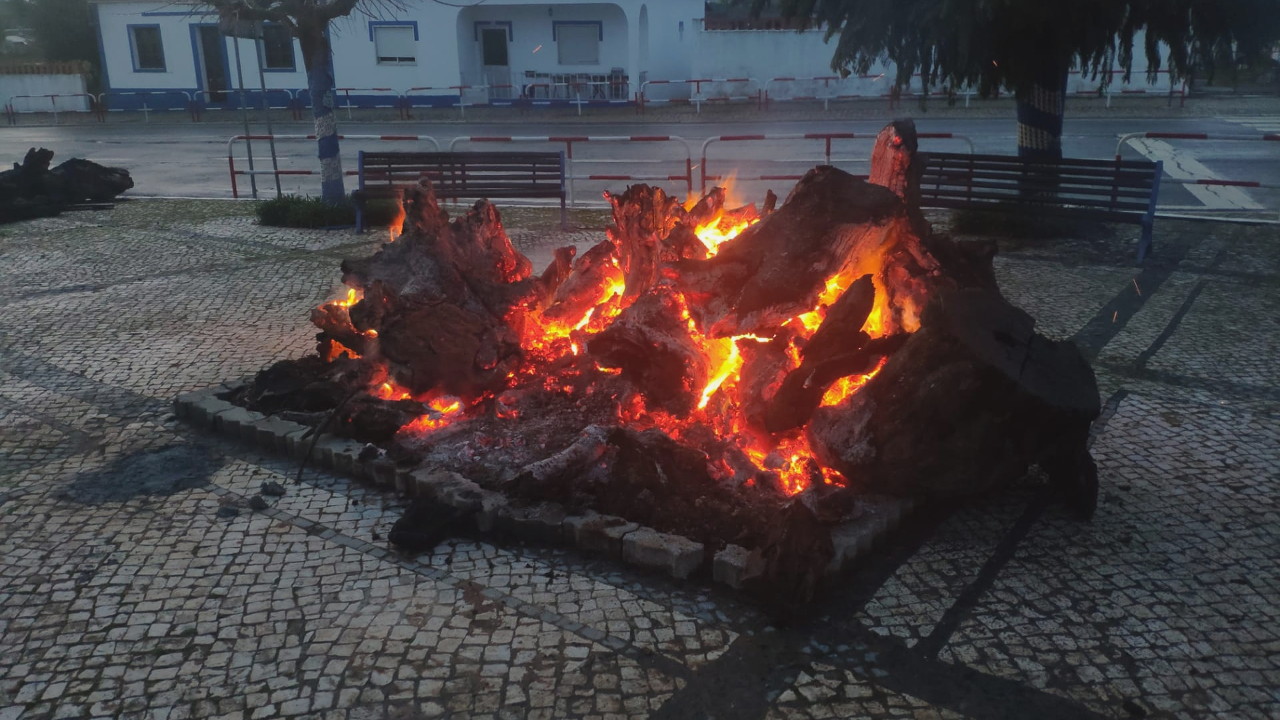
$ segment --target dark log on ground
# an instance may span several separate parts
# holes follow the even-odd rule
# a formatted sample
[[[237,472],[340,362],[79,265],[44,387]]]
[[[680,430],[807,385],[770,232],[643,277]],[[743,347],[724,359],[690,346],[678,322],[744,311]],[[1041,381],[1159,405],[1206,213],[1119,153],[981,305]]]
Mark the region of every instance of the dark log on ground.
[[[32,148],[26,154],[21,164],[15,163],[13,169],[0,172],[0,222],[6,222],[55,215],[71,206],[88,201],[98,202],[112,199],[134,185],[126,169],[106,167],[87,160],[73,158],[50,170],[54,151]]]
[[[535,497],[552,497],[565,494],[565,490],[584,475],[589,465],[599,460],[608,449],[608,430],[598,425],[591,425],[584,429],[578,439],[566,448],[546,458],[526,465],[510,482],[510,487],[516,492]]]
[[[122,168],[103,166],[88,160],[73,158],[64,162],[51,170],[57,193],[70,203],[76,203],[88,201],[99,202],[109,200],[135,186],[128,171]]]
[[[416,418],[431,412],[425,404],[410,399],[394,400],[384,400],[365,394],[358,394],[339,409],[337,417],[329,425],[330,430],[339,435],[368,443],[380,443],[391,440],[401,428]]]
[[[760,598],[772,612],[777,620],[784,622],[795,619],[798,608],[811,600],[834,555],[834,548],[829,530],[809,503],[812,498],[800,496],[789,501],[782,509],[763,542],[753,553],[754,566],[761,569],[761,574],[748,579],[744,586]]]
[[[513,247],[502,226],[498,211],[486,201],[478,201],[463,217],[448,223],[428,183],[405,192],[406,217],[403,235],[370,258],[343,262],[344,283],[363,292],[363,297],[346,311],[350,326],[364,337],[376,332],[376,341],[363,340],[363,351],[385,361],[394,380],[414,392],[438,389],[468,399],[501,388],[521,359],[520,341],[526,309],[539,303],[541,281],[531,277],[531,263]],[[313,319],[326,335],[347,344],[349,329],[341,314],[332,309],[314,314]]]
[[[645,397],[651,407],[662,408],[681,417],[693,410],[709,377],[708,359],[691,338],[687,323],[682,317],[682,306],[677,296],[664,286],[654,289],[625,310],[605,329],[591,338],[587,346],[588,353],[602,366],[622,369],[622,378],[632,383]]]
[[[375,372],[369,364],[359,360],[341,358],[330,362],[316,356],[308,356],[299,359],[279,361],[256,375],[253,381],[238,390],[231,400],[248,408],[269,414],[285,410],[298,411],[306,413],[331,411],[354,391],[369,387]]]
[[[451,506],[441,503],[433,498],[419,497],[413,500],[403,514],[393,525],[388,534],[388,540],[403,552],[414,555],[429,551],[440,543],[452,537],[466,534],[471,524],[470,516]]]
[[[1090,514],[1096,495],[1096,476],[1086,447],[1090,425],[1101,411],[1095,376],[1074,343],[1050,341],[1034,332],[1034,320],[991,291],[963,290],[941,293],[926,309],[921,330],[911,335],[869,384],[842,404],[817,410],[809,427],[810,439],[821,460],[874,491],[923,498],[943,498],[984,492],[1023,476],[1031,465],[1039,464],[1083,514]]]

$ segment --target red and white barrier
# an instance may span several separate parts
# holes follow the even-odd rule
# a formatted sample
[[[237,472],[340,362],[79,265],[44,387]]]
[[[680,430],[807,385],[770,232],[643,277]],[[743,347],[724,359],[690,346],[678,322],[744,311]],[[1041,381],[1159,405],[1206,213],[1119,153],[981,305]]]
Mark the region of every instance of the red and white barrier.
[[[108,91],[101,93],[97,96],[97,104],[101,122],[105,121],[106,113],[113,112],[125,112],[132,111],[124,108],[111,108],[109,99],[136,96],[142,98],[140,110],[144,113],[144,122],[149,122],[149,113],[155,111],[166,111],[171,108],[165,107],[150,108],[147,104],[147,99],[156,96],[174,95],[183,97],[182,108],[189,113],[193,121],[198,121],[199,113],[194,96],[189,91],[175,90],[114,91]]]
[[[18,95],[9,97],[4,107],[6,116],[10,125],[16,125],[18,113],[52,112],[54,119],[54,124],[59,124],[59,113],[74,112],[94,112],[99,121],[103,120],[101,114],[97,112],[97,97],[89,93],[70,93],[68,94]],[[73,99],[87,99],[80,108],[74,107],[66,101]],[[26,109],[19,111],[14,101],[25,101]],[[47,102],[48,107],[32,108],[34,100],[38,105]],[[58,103],[61,97],[65,105],[60,109]]]
[[[319,174],[319,169],[283,169],[261,170],[240,170],[235,167],[234,146],[237,141],[285,141],[316,140],[318,136],[311,135],[237,135],[229,138],[227,145],[227,158],[233,198],[239,198],[237,175],[295,176]],[[389,135],[337,135],[338,140],[367,140],[397,142],[425,142],[430,144],[433,150],[440,151],[440,144],[434,137],[419,135]],[[358,171],[348,170],[343,175],[355,175]]]
[[[759,81],[748,77],[738,78],[707,78],[676,80],[648,80],[642,83],[636,101],[638,113],[643,113],[645,104],[693,104],[699,114],[702,103],[744,101],[755,101],[759,107],[763,99],[763,91]],[[654,98],[649,97],[650,89],[657,86],[674,86],[683,85],[689,89],[691,95],[687,98],[682,97]],[[746,85],[746,89],[734,94],[735,88],[729,88],[722,94],[703,92],[703,85],[715,86]]]
[[[403,114],[403,105],[401,101],[402,93],[396,89],[383,87],[360,88],[345,87],[335,88],[334,92],[341,95],[346,103],[337,107],[345,107],[348,114],[348,120],[352,119],[352,108],[360,106],[352,104],[351,97],[352,92],[363,95],[372,95],[376,98],[374,104],[368,107],[379,108],[390,108],[395,109]]]
[[[449,150],[454,151],[460,143],[538,143],[561,144],[565,147],[567,182],[571,205],[574,202],[574,179],[597,180],[657,181],[684,182],[687,193],[693,193],[692,152],[689,143],[682,137],[667,135],[635,136],[462,136],[454,138],[449,145]],[[684,149],[684,174],[638,174],[628,175],[591,173],[579,176],[576,171],[580,164],[593,164],[611,161],[574,157],[573,146],[581,143],[672,143]],[[671,164],[669,160],[650,160],[630,160],[627,164]]]
[[[819,140],[824,142],[824,164],[832,164],[832,143],[836,140],[875,140],[877,133],[782,133],[776,134],[724,135],[707,138],[701,146],[700,161],[700,191],[706,193],[708,183],[724,180],[729,176],[712,174],[708,170],[708,150],[713,144],[728,142]],[[799,180],[803,175],[787,174],[765,174],[750,176],[735,174],[734,179],[744,181]],[[968,146],[969,152],[973,153],[973,146],[969,137],[948,133],[917,133],[917,139],[950,139],[964,141]],[[795,164],[802,161],[794,159],[785,160],[765,159],[749,161],[756,164]],[[869,162],[869,158],[852,158],[843,160],[847,162]]]

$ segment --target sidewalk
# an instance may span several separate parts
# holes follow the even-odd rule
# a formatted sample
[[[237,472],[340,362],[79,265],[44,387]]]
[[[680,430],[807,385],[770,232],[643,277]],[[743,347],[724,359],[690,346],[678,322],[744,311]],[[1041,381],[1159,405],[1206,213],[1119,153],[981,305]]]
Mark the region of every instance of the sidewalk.
[[[703,103],[700,112],[693,106],[659,104],[646,106],[641,113],[634,107],[584,107],[580,115],[575,105],[528,108],[467,107],[461,111],[457,108],[413,108],[407,120],[393,109],[346,109],[340,106],[335,112],[340,128],[344,122],[429,123],[509,123],[517,125],[550,119],[563,124],[659,122],[664,123],[706,123],[814,120],[886,120],[905,115],[917,117],[960,118],[1014,117],[1014,101],[1006,95],[991,100],[973,99],[967,108],[962,97],[952,106],[943,98],[930,98],[924,103],[909,97],[892,106],[887,98],[834,102],[825,111],[821,102],[771,102],[767,109],[758,108],[756,103]],[[1161,95],[1114,96],[1108,108],[1106,99],[1092,95],[1067,97],[1067,119],[1090,117],[1184,118],[1243,115],[1280,114],[1280,95],[1211,94],[1185,97]],[[186,109],[166,111],[109,113],[105,124],[194,124]],[[200,124],[239,125],[244,121],[240,110],[215,110],[202,113]],[[308,128],[312,125],[308,109],[298,121],[286,110],[272,110],[268,116],[277,127]],[[50,126],[55,124],[51,113],[17,114],[17,127]],[[58,124],[98,124],[93,113],[59,113]],[[250,109],[250,120],[257,126],[264,120],[261,111]]]
[[[1106,408],[1093,445],[1103,487],[1097,517],[1084,525],[1044,499],[1034,480],[991,499],[919,511],[874,557],[816,603],[809,621],[778,629],[741,597],[698,582],[679,583],[566,550],[454,538],[419,559],[397,556],[384,540],[402,505],[390,495],[312,470],[295,486],[295,464],[191,431],[171,416],[174,395],[243,376],[312,347],[308,309],[337,294],[340,258],[373,251],[381,235],[259,228],[244,203],[132,201],[110,211],[77,213],[0,228],[0,515],[0,718],[620,718],[1259,718],[1280,716],[1280,573],[1277,483],[1280,473],[1280,251],[1272,228],[1159,221],[1155,256],[1144,269],[1130,265],[1137,228],[1116,225],[1106,237],[1005,242],[996,264],[1002,290],[1054,337],[1074,337],[1094,360]],[[531,251],[602,236],[582,228],[552,239],[555,211],[521,210],[506,214],[512,237]],[[270,517],[244,505],[266,480],[287,486]]]

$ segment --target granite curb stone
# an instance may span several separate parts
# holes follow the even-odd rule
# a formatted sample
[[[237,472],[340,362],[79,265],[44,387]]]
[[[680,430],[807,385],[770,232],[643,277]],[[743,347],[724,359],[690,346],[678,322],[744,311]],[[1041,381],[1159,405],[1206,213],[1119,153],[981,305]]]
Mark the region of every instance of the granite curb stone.
[[[344,474],[407,497],[428,497],[473,517],[477,531],[544,543],[567,542],[581,550],[599,553],[630,564],[661,570],[680,580],[707,570],[714,581],[739,589],[752,572],[751,552],[732,544],[710,555],[703,543],[643,526],[620,517],[588,511],[570,514],[564,507],[551,501],[523,507],[514,506],[505,495],[488,490],[456,472],[399,467],[387,458],[361,459],[369,444],[325,434],[315,439],[315,428],[241,408],[219,398],[233,388],[227,384],[179,395],[174,401],[174,415],[190,423],[301,461],[306,457],[318,467]],[[913,503],[892,497],[865,498],[860,516],[833,528],[832,538],[836,551],[827,574],[837,573],[871,549],[873,542],[898,525]]]

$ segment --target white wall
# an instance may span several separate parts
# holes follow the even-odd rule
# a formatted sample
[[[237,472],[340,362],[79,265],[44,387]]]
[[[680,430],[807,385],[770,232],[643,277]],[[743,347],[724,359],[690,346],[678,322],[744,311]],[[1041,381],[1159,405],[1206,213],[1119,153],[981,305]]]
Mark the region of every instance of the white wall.
[[[336,82],[338,87],[362,88],[385,87],[402,91],[414,87],[445,87],[459,84],[456,22],[457,8],[421,0],[406,2],[404,11],[388,9],[371,18],[358,12],[346,17],[337,19],[331,25],[331,43],[333,48]],[[371,22],[409,22],[417,24],[416,61],[413,65],[378,65],[374,43],[369,35]]]
[[[459,13],[456,25],[456,36],[459,40],[459,63],[464,84],[481,84],[481,43],[476,39],[475,22],[512,22],[512,33],[508,48],[512,84],[523,85],[526,70],[550,74],[579,73],[607,75],[612,67],[627,68],[629,61],[629,44],[627,18],[620,6],[614,4],[534,5],[485,5],[469,7]],[[554,22],[585,22],[601,22],[604,39],[600,41],[598,62],[593,65],[563,65],[559,63],[557,42],[553,37]]]
[[[105,59],[105,76],[111,88],[122,89],[149,88],[169,88],[189,90],[197,87],[195,63],[189,25],[193,22],[216,22],[213,17],[192,13],[195,6],[183,6],[161,0],[153,0],[149,2],[101,3],[97,5],[100,31]],[[138,72],[134,71],[128,26],[136,24],[158,25],[160,29],[166,68],[163,72]]]
[[[756,77],[762,85],[773,78],[787,77],[808,78],[835,75],[829,66],[834,46],[823,41],[825,31],[760,30],[702,31],[700,25],[695,31],[693,71],[698,77]],[[876,63],[865,78],[851,77],[837,82],[768,82],[771,97],[842,95],[879,96],[889,92],[896,72],[893,63]],[[1146,82],[1146,57],[1135,57],[1132,82],[1123,84],[1118,73],[1114,78],[1111,91],[1118,94],[1123,90],[1144,90],[1150,93],[1169,92],[1169,75],[1163,72],[1154,84]],[[1102,78],[1090,79],[1077,72],[1069,76],[1068,93],[1097,91]],[[920,85],[917,79],[910,86],[911,91],[920,92]],[[1134,45],[1141,46],[1140,36]]]
[[[151,0],[146,2],[102,2],[97,5],[107,84],[117,94],[108,101],[113,107],[128,104],[128,90],[167,88],[193,92],[204,85],[198,74],[191,24],[217,24],[216,16],[196,4],[171,2],[167,0]],[[222,41],[226,52],[229,88],[238,87],[236,55],[238,49],[245,90],[255,91],[263,82],[270,89],[294,89],[306,87],[305,66],[297,40],[293,42],[295,67],[293,71],[265,70],[261,82],[258,73],[258,51],[254,40],[226,38]],[[135,71],[129,34],[129,25],[157,25],[160,29],[165,61],[165,71]],[[273,104],[284,96],[272,94]]]
[[[87,91],[84,76],[76,74],[0,74],[0,103],[11,104],[15,112],[85,111],[89,110],[89,102],[87,97],[81,96]],[[71,96],[52,99],[43,96],[53,94]]]

